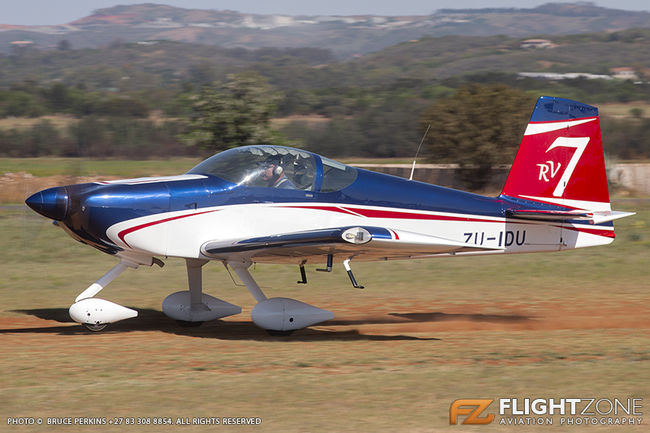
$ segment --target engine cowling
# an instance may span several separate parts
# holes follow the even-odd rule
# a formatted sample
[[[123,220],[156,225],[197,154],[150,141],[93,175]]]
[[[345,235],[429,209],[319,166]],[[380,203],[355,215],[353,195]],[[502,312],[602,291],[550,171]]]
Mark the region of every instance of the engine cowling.
[[[75,322],[87,324],[96,325],[112,323],[130,318],[137,317],[138,312],[115,303],[99,298],[87,298],[76,302],[70,306],[69,311],[70,316]]]
[[[330,312],[291,298],[276,297],[268,299],[257,304],[252,310],[251,317],[254,323],[261,328],[273,331],[291,331],[304,328],[333,318],[334,314]]]

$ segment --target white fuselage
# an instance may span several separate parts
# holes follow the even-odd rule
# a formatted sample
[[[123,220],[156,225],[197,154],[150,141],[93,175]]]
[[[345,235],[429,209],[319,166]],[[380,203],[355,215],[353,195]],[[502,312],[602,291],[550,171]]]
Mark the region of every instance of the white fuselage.
[[[108,237],[117,245],[129,251],[158,256],[193,258],[201,258],[201,246],[209,241],[234,241],[249,238],[343,226],[379,226],[394,231],[398,242],[400,232],[414,232],[464,243],[470,246],[492,247],[496,249],[462,254],[514,253],[553,251],[608,244],[613,241],[613,227],[555,222],[527,221],[479,215],[460,214],[368,206],[327,203],[263,203],[231,205],[161,213],[120,222],[111,226],[107,231]],[[293,262],[293,259],[278,259],[271,262]],[[360,260],[377,258],[360,256]]]

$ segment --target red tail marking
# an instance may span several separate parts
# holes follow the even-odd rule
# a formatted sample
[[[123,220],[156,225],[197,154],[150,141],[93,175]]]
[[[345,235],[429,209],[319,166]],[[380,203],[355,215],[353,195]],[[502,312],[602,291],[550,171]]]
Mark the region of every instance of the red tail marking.
[[[567,122],[531,122],[523,139],[508,177],[502,193],[509,196],[526,198],[525,196],[543,197],[609,203],[609,197],[602,145],[599,119],[595,117],[590,119],[577,119]],[[561,124],[568,126],[551,130]]]

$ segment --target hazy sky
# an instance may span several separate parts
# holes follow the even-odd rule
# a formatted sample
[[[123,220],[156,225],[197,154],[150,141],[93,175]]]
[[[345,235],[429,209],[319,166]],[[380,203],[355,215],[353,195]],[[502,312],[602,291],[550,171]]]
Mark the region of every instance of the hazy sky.
[[[312,15],[324,14],[333,15],[370,14],[381,15],[392,15],[427,14],[441,8],[462,8],[511,7],[528,8],[551,2],[562,3],[569,3],[573,1],[553,0],[398,0],[274,0],[147,0],[132,1],[124,0],[0,0],[0,24],[63,24],[88,15],[95,9],[109,7],[120,4],[158,3],[187,8],[208,9],[227,9],[252,13],[267,13],[297,15],[301,14]],[[593,0],[599,6],[621,9],[650,11],[650,0]]]

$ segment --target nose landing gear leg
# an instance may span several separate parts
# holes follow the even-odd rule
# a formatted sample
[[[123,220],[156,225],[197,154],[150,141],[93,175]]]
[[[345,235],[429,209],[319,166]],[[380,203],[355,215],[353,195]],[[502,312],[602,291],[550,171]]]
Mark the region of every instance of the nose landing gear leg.
[[[128,268],[138,268],[137,264],[122,260],[104,275],[86,289],[75,299],[75,303],[70,306],[69,311],[70,316],[75,322],[80,323],[89,330],[95,332],[103,331],[107,324],[134,317],[138,315],[137,311],[125,307],[106,300],[93,297]]]

